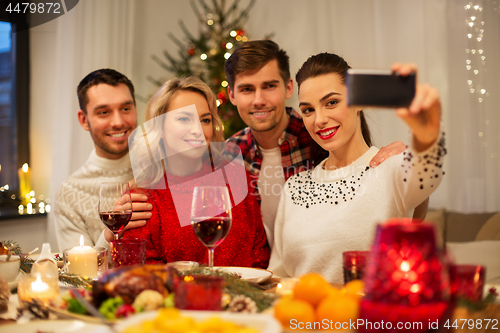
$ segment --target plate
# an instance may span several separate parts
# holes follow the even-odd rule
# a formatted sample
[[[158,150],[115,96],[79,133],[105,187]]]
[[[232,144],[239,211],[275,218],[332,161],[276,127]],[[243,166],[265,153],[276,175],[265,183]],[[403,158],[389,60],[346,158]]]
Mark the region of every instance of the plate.
[[[58,255],[62,260],[63,256],[62,253],[61,253],[55,252],[57,253],[52,253],[53,257],[54,255],[54,260],[56,261],[57,265],[58,268],[62,268],[64,264],[64,262],[65,261],[61,260],[58,261],[55,256]],[[35,261],[36,261],[40,255],[40,253],[35,253],[37,254],[32,254],[27,257],[31,259]]]
[[[270,271],[264,269],[244,267],[232,267],[226,266],[228,267],[219,266],[214,268],[220,271],[236,274],[240,276],[244,280],[251,282],[258,283],[262,283],[268,281],[272,277],[273,273]]]
[[[41,320],[39,321],[34,321],[23,324],[9,324],[0,326],[0,333],[9,333],[13,332],[20,333],[35,333],[40,332],[63,333],[113,333],[107,326],[94,324],[85,323],[81,321],[71,320]]]
[[[49,310],[57,316],[57,318],[66,319],[72,319],[83,322],[91,324],[99,324],[101,323],[100,319],[97,318],[91,315],[78,314],[76,313],[70,312],[64,309],[60,309],[52,306],[48,306]],[[15,332],[18,333],[20,332]]]
[[[11,291],[13,291],[17,288],[20,278],[22,274],[21,272],[20,272],[14,281],[8,282],[8,285]]]
[[[11,291],[13,291],[17,288],[19,280],[19,279],[14,280],[16,281],[8,282],[8,285]]]
[[[214,311],[194,311],[185,310],[180,311],[182,315],[191,317],[196,320],[203,320],[215,316],[219,317],[224,320],[230,321],[236,324],[256,329],[263,333],[281,333],[281,326],[278,321],[269,315],[263,314],[248,314]],[[132,325],[136,325],[145,320],[152,320],[158,316],[158,311],[151,311],[138,314],[126,319],[117,324],[118,331],[122,331],[126,328]]]

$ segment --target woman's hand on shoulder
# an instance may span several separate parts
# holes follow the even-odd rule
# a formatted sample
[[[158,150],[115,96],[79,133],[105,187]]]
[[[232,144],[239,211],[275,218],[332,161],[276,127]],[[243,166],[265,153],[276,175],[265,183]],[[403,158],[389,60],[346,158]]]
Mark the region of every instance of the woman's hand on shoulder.
[[[396,141],[384,147],[380,148],[380,149],[370,162],[370,166],[373,168],[377,167],[379,165],[390,157],[399,154],[403,152],[407,149],[407,146],[401,141]]]
[[[404,120],[411,129],[413,136],[413,142],[412,146],[415,151],[423,151],[430,147],[437,139],[440,131],[441,111],[441,104],[439,92],[433,87],[427,84],[417,84],[415,96],[411,104],[408,108],[401,108],[397,109],[397,116]],[[417,74],[417,66],[414,64],[403,64],[397,63],[392,66],[392,71],[400,74],[406,76],[412,73]]]

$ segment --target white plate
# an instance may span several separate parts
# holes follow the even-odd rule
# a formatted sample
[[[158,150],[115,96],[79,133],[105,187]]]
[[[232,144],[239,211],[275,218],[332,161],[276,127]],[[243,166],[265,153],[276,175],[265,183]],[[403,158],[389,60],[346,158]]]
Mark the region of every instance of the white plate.
[[[24,274],[20,272],[14,281],[8,282],[8,285],[11,291],[13,291],[16,287],[17,289],[18,283],[19,282],[21,275]]]
[[[58,268],[62,268],[64,263],[64,261],[63,260],[57,261],[59,260],[56,260],[55,255],[58,255],[61,259],[63,258],[63,254],[61,253],[55,252],[57,253],[52,253],[53,257],[54,255],[54,260],[55,260],[57,264]],[[28,256],[29,258],[34,260],[36,261],[40,255],[40,253],[35,253],[37,254],[32,254]]]
[[[190,311],[186,310],[181,312],[182,315],[191,317],[196,320],[203,320],[215,316],[219,317],[224,320],[230,321],[239,325],[257,329],[261,333],[281,333],[281,326],[278,321],[269,315],[263,314],[247,314],[216,311]],[[132,325],[136,325],[145,320],[152,320],[158,316],[158,311],[152,311],[139,314],[126,319],[117,324],[118,331],[122,331],[126,328]]]
[[[34,321],[24,324],[16,324],[0,325],[0,333],[9,333],[13,332],[20,333],[36,333],[40,331],[42,332],[61,333],[113,333],[107,326],[94,324],[85,323],[81,321],[71,320],[40,320],[38,321]]]
[[[19,280],[18,279],[14,280],[16,281],[8,282],[8,285],[11,291],[12,291],[16,288],[17,288]]]
[[[64,319],[73,319],[76,321],[80,321],[85,322],[91,324],[98,324],[101,322],[99,318],[89,315],[79,314],[67,311],[66,309],[60,309],[52,306],[48,306],[49,310],[56,315],[57,318]]]
[[[244,280],[251,282],[258,283],[262,283],[268,281],[272,277],[273,273],[267,270],[257,268],[241,267],[226,267],[220,266],[218,267],[213,267],[218,270],[229,273],[233,273],[239,275]]]

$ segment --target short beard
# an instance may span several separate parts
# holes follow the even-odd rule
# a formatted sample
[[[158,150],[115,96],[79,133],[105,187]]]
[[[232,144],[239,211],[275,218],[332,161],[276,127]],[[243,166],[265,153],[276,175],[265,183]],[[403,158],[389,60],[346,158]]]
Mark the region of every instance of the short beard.
[[[253,131],[261,133],[259,132],[267,132],[272,130],[277,127],[279,123],[277,122],[273,124],[270,124],[270,126],[264,129],[259,129],[251,128]]]
[[[88,124],[90,134],[93,141],[95,145],[96,145],[100,148],[107,153],[114,155],[122,155],[128,152],[129,150],[128,143],[127,146],[124,150],[120,151],[113,150],[108,147],[104,145],[99,142],[98,138],[95,137],[92,129],[90,124],[87,119],[87,126]]]

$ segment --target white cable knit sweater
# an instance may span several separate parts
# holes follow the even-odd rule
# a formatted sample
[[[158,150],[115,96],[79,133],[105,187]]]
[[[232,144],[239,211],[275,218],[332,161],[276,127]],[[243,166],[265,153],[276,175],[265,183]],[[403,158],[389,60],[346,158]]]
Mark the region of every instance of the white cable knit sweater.
[[[310,272],[321,273],[330,283],[343,283],[342,260],[342,252],[356,250],[368,250],[373,240],[376,224],[394,217],[411,217],[414,209],[437,188],[443,175],[442,162],[445,154],[444,139],[440,139],[426,151],[417,153],[409,149],[402,154],[391,157],[375,168],[369,168],[369,162],[379,149],[373,147],[350,165],[333,171],[324,169],[325,160],[313,170],[302,172],[288,179],[281,197],[275,224],[274,239],[269,268],[278,277],[295,277]]]
[[[60,187],[57,194],[55,204],[56,230],[56,234],[60,251],[79,245],[80,234],[84,236],[85,245],[93,246],[97,244],[100,237],[105,227],[99,217],[98,210],[98,205],[100,185],[103,182],[119,182],[130,181],[134,178],[128,154],[121,158],[116,160],[107,159],[97,156],[95,150],[93,150],[84,165],[69,177]],[[106,243],[101,240],[99,245]]]

